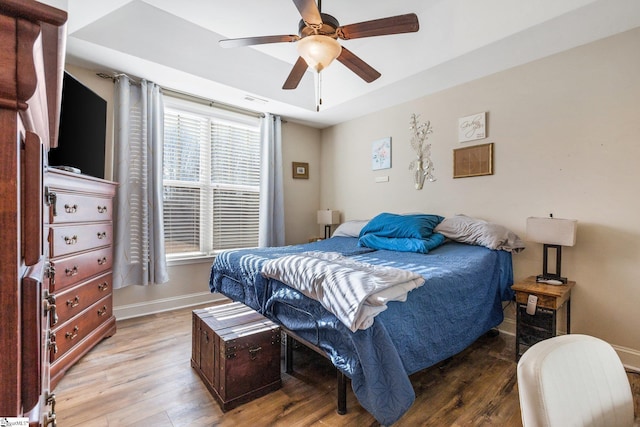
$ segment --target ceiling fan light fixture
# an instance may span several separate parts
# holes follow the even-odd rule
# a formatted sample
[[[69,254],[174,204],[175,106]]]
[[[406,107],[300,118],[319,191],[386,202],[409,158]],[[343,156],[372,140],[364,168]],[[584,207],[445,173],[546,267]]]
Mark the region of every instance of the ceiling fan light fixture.
[[[337,40],[331,37],[323,35],[310,35],[300,39],[297,43],[297,49],[299,54],[305,61],[309,67],[319,72],[330,65],[340,54],[343,49]]]

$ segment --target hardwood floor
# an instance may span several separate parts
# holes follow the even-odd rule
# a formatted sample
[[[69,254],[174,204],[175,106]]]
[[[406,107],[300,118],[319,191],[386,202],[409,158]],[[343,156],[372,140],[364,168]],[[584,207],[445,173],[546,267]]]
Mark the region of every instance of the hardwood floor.
[[[135,427],[265,426],[377,426],[375,419],[360,407],[348,385],[348,413],[342,417],[336,413],[335,371],[327,360],[302,346],[295,351],[294,375],[282,374],[283,388],[226,413],[222,412],[190,365],[191,349],[191,308],[134,319],[119,321],[117,334],[103,341],[74,366],[59,383],[55,391],[57,398],[56,410],[59,427],[88,426]],[[517,387],[513,337],[502,334],[496,338],[483,337],[448,363],[415,374],[411,377],[417,400],[396,426],[479,426],[484,425],[521,426]],[[635,397],[640,394],[640,381],[632,378]]]

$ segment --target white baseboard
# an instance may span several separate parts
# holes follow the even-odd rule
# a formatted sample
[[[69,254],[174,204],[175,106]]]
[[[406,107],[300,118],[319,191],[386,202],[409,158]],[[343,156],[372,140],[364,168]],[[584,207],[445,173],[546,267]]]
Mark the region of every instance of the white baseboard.
[[[121,320],[149,315],[172,310],[200,305],[215,301],[220,298],[220,294],[213,294],[209,292],[201,292],[199,293],[182,295],[174,297],[118,306],[113,308],[113,312],[117,320]]]
[[[638,350],[620,346],[612,345],[616,351],[620,358],[623,364],[627,369],[632,370],[636,372],[640,372],[640,352]]]
[[[640,352],[639,350],[611,344],[620,358],[625,368],[638,372],[640,372]],[[506,318],[498,327],[498,330],[502,333],[509,335],[515,336],[516,324],[515,319]],[[562,334],[567,333],[564,331],[558,331]]]

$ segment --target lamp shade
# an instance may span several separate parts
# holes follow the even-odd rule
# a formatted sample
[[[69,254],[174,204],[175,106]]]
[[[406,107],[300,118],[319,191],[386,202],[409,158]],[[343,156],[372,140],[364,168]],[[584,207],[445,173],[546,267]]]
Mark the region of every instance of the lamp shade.
[[[340,223],[340,212],[336,210],[332,210],[326,209],[328,210],[317,210],[317,223],[324,225],[332,225]]]
[[[533,217],[527,218],[526,231],[527,240],[529,241],[547,244],[549,245],[574,246],[576,242],[577,220],[568,219]]]
[[[328,66],[340,55],[342,48],[337,40],[325,35],[310,35],[300,39],[297,43],[297,49],[300,56],[304,59],[308,66],[319,72]]]

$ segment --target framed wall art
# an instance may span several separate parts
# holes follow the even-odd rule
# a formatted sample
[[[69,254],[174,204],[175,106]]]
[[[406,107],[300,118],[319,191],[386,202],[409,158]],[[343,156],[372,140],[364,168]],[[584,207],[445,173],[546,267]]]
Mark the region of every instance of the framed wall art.
[[[458,178],[488,175],[493,175],[493,143],[488,143],[453,150],[453,178]]]
[[[458,138],[459,142],[465,142],[487,138],[486,127],[486,112],[481,112],[458,119]]]
[[[308,163],[300,162],[292,162],[292,177],[295,179],[309,179],[309,165]]]
[[[387,137],[376,141],[372,142],[372,170],[376,170],[385,169],[391,168],[391,137]]]

